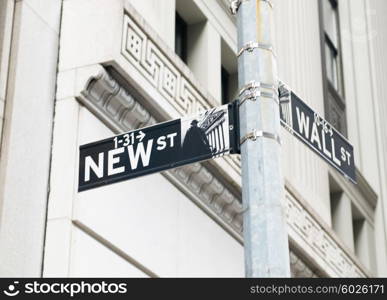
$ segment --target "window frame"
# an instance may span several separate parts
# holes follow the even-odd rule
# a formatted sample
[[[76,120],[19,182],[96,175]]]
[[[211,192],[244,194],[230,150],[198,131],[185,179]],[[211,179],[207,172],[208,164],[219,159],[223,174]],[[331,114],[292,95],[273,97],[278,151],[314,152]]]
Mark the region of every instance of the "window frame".
[[[340,128],[336,129],[347,138],[347,115],[345,97],[345,88],[342,58],[342,50],[340,26],[340,13],[337,0],[323,0],[318,2],[319,25],[320,31],[320,43],[323,83],[324,108],[327,121],[331,122],[331,118],[330,113],[332,104],[330,98],[331,97],[337,106],[342,110],[343,114],[340,118]],[[337,50],[336,48],[325,30],[323,6],[322,1],[329,1],[332,6],[336,11],[337,19]],[[338,91],[334,85],[328,77],[326,54],[327,55],[325,48],[327,44],[330,49],[335,51],[337,62],[337,76],[339,76],[337,83],[338,83]]]
[[[188,54],[188,25],[187,23],[176,10],[175,12],[175,48],[174,50],[177,56],[179,56],[183,62],[187,64]],[[178,53],[177,48],[177,40],[178,32],[182,33],[181,34],[180,38],[182,41],[181,46],[180,44],[181,49],[181,53]]]
[[[232,100],[228,99],[230,98],[229,92],[230,86],[230,75],[226,68],[222,65],[221,66],[221,104],[223,105],[228,103]]]

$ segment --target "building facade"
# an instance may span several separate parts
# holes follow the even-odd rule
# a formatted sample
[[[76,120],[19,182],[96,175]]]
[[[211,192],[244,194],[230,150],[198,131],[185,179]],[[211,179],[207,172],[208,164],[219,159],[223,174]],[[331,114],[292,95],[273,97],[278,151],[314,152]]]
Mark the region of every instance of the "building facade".
[[[79,146],[133,129],[180,117],[232,101],[237,95],[237,46],[236,19],[229,11],[230,1],[224,0],[0,0],[0,122],[1,126],[0,195],[0,276],[81,277],[85,276],[144,277],[244,277],[240,157],[232,155],[78,193]],[[383,55],[387,50],[387,3],[383,0],[272,0],[276,35],[274,49],[277,58],[279,79],[285,82],[310,106],[329,121],[354,145],[357,179],[356,185],[344,178],[286,130],[282,130],[283,152],[282,159],[285,178],[284,213],[287,222],[292,277],[364,277],[387,276],[387,128],[384,118],[387,114],[387,61]]]

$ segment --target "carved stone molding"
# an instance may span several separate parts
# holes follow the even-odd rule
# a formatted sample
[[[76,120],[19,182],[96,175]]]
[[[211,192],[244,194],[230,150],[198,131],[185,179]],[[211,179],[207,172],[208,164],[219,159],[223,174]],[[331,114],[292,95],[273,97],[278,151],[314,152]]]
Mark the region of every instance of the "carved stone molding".
[[[210,104],[204,98],[200,93],[187,79],[178,68],[174,66],[170,59],[165,56],[160,49],[136,24],[128,15],[124,15],[124,23],[122,47],[122,54],[130,63],[134,65],[141,74],[148,79],[148,80],[175,108],[179,112],[183,115],[189,114],[193,114],[200,110],[206,110],[210,108]]]
[[[121,46],[121,53],[124,58],[137,69],[152,86],[182,115],[187,115],[196,113],[202,110],[206,110],[216,105],[216,101],[207,93],[203,91],[203,89],[193,77],[192,73],[187,70],[188,69],[175,54],[168,53],[167,47],[159,40],[148,26],[146,30],[142,28],[137,24],[144,24],[145,22],[134,10],[127,5],[127,10],[130,10],[132,15],[124,14],[122,39]],[[239,156],[223,158],[236,172],[240,174],[240,166],[241,164]]]
[[[303,260],[291,251],[290,255],[291,277],[298,278],[316,278],[320,277],[320,276],[317,272],[312,270]]]
[[[97,75],[90,78],[85,89],[81,93],[83,97],[79,98],[85,106],[89,107],[93,111],[99,116],[103,115],[104,120],[109,119],[114,123],[113,130],[127,131],[136,128],[148,126],[156,123],[156,121],[143,106],[137,101],[124,89],[105,71],[101,67],[101,72]],[[241,206],[238,199],[223,185],[212,174],[208,169],[201,164],[194,164],[174,169],[170,171],[163,172],[166,176],[178,181],[197,197],[228,225],[240,235],[242,229]]]
[[[295,239],[297,243],[302,244],[304,243],[303,250],[309,255],[313,255],[313,259],[317,262],[328,275],[332,277],[365,277],[368,275],[359,267],[359,263],[352,257],[351,258],[324,229],[319,223],[287,189],[285,193],[286,201],[286,216],[288,227],[289,236]]]
[[[303,262],[302,256],[293,254],[292,269],[294,276],[309,277],[315,277],[319,274],[326,274],[332,277],[366,277],[366,273],[352,257],[348,255],[324,229],[315,218],[298,201],[290,192],[286,189],[286,215],[290,238],[308,256],[315,262],[311,265]],[[242,233],[243,213],[240,201],[207,167],[199,163],[189,165],[164,172],[162,173],[184,193],[193,200],[208,214],[238,240],[243,243]],[[116,133],[154,124],[158,121],[140,104],[141,99],[136,99],[100,66],[98,72],[94,72],[87,81],[85,87],[77,98]]]

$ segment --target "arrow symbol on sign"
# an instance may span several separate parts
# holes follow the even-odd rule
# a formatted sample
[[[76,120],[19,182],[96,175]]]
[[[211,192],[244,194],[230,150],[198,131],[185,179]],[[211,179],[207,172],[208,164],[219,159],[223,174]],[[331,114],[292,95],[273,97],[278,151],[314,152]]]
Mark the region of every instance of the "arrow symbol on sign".
[[[135,137],[140,140],[138,141],[141,142],[145,136],[145,135],[146,134],[141,131],[139,131],[139,134]]]

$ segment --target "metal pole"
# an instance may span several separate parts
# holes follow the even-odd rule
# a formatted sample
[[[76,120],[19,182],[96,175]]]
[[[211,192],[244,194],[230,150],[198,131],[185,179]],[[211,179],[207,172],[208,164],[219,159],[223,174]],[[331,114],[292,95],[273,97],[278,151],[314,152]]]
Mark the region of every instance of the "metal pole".
[[[237,15],[238,37],[238,70],[240,94],[240,124],[242,171],[242,189],[244,212],[244,233],[245,271],[246,277],[290,277],[289,249],[284,210],[284,183],[281,166],[280,120],[278,98],[278,82],[276,66],[276,58],[273,52],[273,7],[270,0],[242,0],[233,2],[231,7]]]

